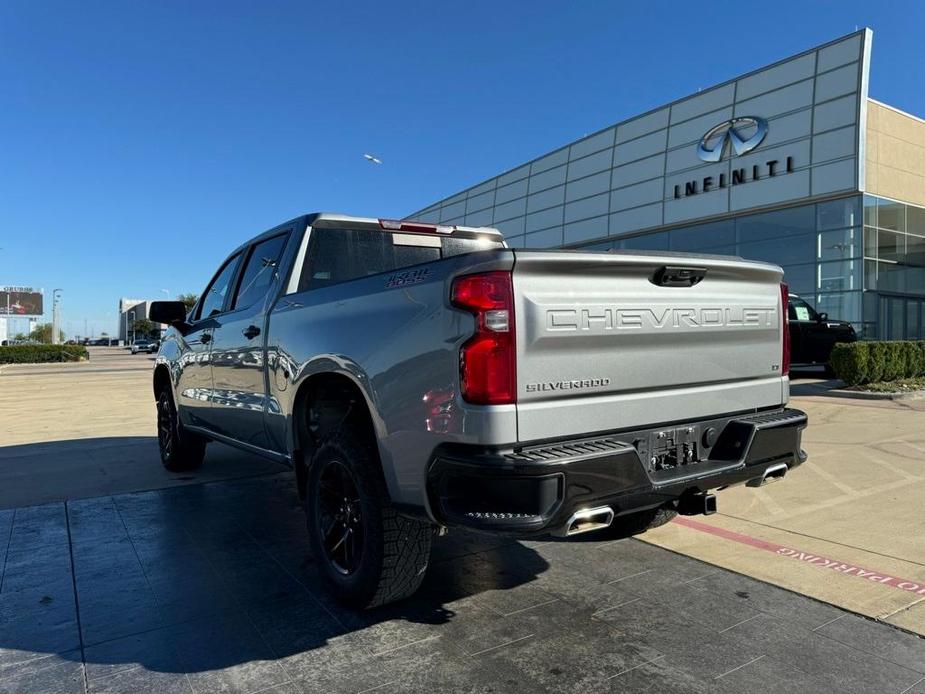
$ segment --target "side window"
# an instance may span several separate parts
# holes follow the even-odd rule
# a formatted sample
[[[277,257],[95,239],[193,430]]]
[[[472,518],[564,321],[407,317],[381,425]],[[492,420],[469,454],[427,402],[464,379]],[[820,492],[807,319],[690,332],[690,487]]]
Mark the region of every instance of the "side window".
[[[350,261],[347,248],[345,244],[347,232],[328,229],[312,229],[309,248],[305,258],[299,285],[299,292],[309,288],[316,288],[338,283],[351,278]]]
[[[382,273],[440,259],[442,255],[440,240],[410,235],[394,234],[362,229],[337,229],[322,228],[313,230],[310,245],[300,279],[299,291],[323,287],[358,278]]]
[[[232,309],[249,307],[264,298],[273,281],[280,259],[288,238],[288,234],[282,234],[260,242],[252,248],[240,277],[238,288],[231,307]]]
[[[789,309],[788,312],[790,320],[795,320],[804,321],[815,320],[817,316],[816,311],[803,300],[797,297],[790,297]]]
[[[237,254],[228,261],[219,271],[205,291],[195,316],[197,320],[222,312],[225,300],[229,292],[234,275],[240,261],[241,255]]]

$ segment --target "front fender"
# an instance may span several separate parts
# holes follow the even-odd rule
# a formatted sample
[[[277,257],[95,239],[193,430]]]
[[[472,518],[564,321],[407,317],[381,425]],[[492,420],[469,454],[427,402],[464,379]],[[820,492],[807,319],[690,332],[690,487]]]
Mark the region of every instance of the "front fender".
[[[179,347],[174,339],[165,339],[162,343],[156,355],[154,367],[155,374],[160,369],[166,369],[169,375],[172,388],[176,390],[180,375],[180,367],[181,355]],[[157,382],[155,377],[154,383],[155,387],[155,398],[157,394],[156,390]]]

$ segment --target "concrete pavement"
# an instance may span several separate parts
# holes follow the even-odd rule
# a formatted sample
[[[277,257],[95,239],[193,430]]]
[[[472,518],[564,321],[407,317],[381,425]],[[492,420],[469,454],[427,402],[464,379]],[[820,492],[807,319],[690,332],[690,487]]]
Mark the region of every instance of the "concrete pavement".
[[[303,516],[287,473],[244,479],[79,500],[0,511],[0,556],[4,563],[0,591],[0,693],[97,692],[238,692],[242,694],[314,692],[611,692],[706,693],[776,692],[925,694],[925,640],[749,578],[635,540],[513,541],[457,531],[437,540],[424,586],[411,600],[360,614],[337,605],[325,592],[308,548]]]
[[[90,348],[91,360],[80,363],[3,366],[0,377],[0,509],[54,501],[206,482],[281,471],[280,465],[218,445],[210,445],[204,466],[198,471],[171,474],[161,467],[155,435],[156,417],[151,383],[152,355],[133,355],[123,348]]]
[[[875,401],[822,396],[817,388],[802,388],[798,380],[793,391],[814,394],[793,396],[792,405],[808,412],[810,424],[804,435],[804,447],[809,454],[809,461],[780,482],[757,489],[741,487],[718,492],[719,513],[684,524],[683,520],[643,535],[647,541],[925,635],[925,406],[925,401]],[[723,535],[710,529],[730,531]]]
[[[740,488],[720,493],[720,515],[683,520],[635,539],[608,541],[588,535],[568,541],[541,539],[519,542],[456,531],[437,539],[423,590],[409,601],[363,614],[344,609],[326,596],[309,550],[302,513],[289,471],[213,443],[202,471],[178,476],[164,471],[156,454],[149,357],[102,349],[86,364],[5,368],[0,374],[0,692],[339,692],[396,691],[541,692],[883,692],[925,694],[925,639],[844,611],[836,604],[919,630],[920,607],[907,589],[871,580],[871,576],[923,580],[921,560],[922,411],[908,404],[835,401],[824,397],[797,398],[812,419],[806,442],[811,461],[779,484],[758,490]]]
[[[719,492],[719,514],[684,525],[679,522],[644,535],[644,540],[925,634],[925,516],[921,502],[925,494],[925,401],[892,402],[849,399],[826,395],[826,383],[811,372],[795,373],[792,404],[806,410],[811,420],[803,441],[811,459],[781,482],[758,489],[740,487]],[[155,412],[149,379],[154,358],[119,348],[91,348],[91,359],[85,363],[6,366],[0,376],[0,508],[160,488],[279,472],[279,465],[212,443],[204,467],[191,473],[169,473],[160,466],[155,437]],[[774,552],[756,547],[748,538],[773,544]],[[898,578],[890,584],[871,580],[870,576]],[[725,530],[741,537],[711,533],[710,528]]]

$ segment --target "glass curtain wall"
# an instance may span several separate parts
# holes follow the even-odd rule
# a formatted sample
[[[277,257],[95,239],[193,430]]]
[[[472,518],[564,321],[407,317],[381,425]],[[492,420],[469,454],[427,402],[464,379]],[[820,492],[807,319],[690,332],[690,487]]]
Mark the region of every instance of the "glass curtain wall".
[[[826,312],[833,319],[851,321],[859,332],[862,328],[862,277],[863,259],[861,196],[853,196],[823,203],[803,205],[778,210],[608,241],[583,247],[588,250],[615,249],[644,250],[663,250],[737,255],[747,259],[769,262],[783,266],[786,281],[793,292],[802,295],[813,303],[818,312]]]
[[[865,286],[864,314],[869,336],[881,339],[925,339],[925,208],[873,196],[865,195],[863,199],[864,209],[864,244]]]

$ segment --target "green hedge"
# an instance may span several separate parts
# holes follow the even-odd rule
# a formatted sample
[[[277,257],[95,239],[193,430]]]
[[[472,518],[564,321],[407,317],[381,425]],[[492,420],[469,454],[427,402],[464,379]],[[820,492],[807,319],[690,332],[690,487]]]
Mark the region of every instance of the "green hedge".
[[[872,382],[889,381],[920,376],[925,376],[925,341],[893,341],[889,342],[873,341],[862,341],[853,343],[840,343],[835,345],[830,358],[830,364],[837,377],[849,385],[861,385]]]
[[[24,345],[0,346],[0,364],[78,361],[89,357],[86,347],[81,345],[61,345],[32,344]]]

